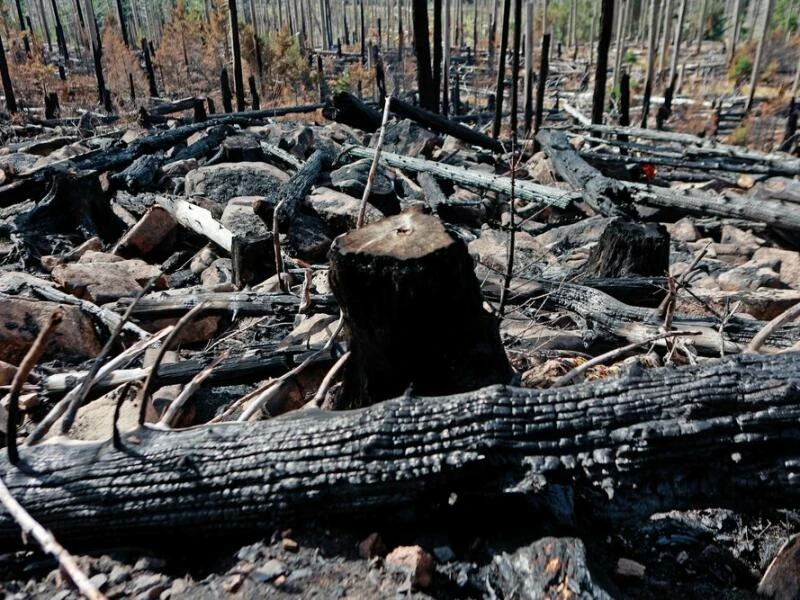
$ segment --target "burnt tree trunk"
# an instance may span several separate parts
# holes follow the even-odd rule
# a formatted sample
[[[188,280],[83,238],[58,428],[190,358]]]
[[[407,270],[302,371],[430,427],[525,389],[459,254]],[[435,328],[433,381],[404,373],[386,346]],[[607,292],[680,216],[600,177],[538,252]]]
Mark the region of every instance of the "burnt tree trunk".
[[[744,355],[690,367],[644,370],[622,378],[552,389],[534,390],[496,386],[465,394],[436,398],[403,397],[354,412],[306,411],[265,421],[162,431],[147,427],[122,434],[119,450],[109,441],[43,445],[21,448],[17,467],[0,457],[0,474],[13,496],[63,543],[92,542],[96,546],[131,538],[160,545],[168,535],[184,543],[196,537],[248,532],[261,536],[292,516],[382,513],[396,520],[398,508],[445,506],[451,494],[493,496],[526,494],[545,507],[558,504],[580,522],[617,527],[665,510],[715,506],[754,511],[766,505],[793,506],[800,502],[800,454],[790,441],[800,436],[800,353]],[[17,524],[7,512],[0,509],[0,541],[7,552],[23,545]]]
[[[245,110],[244,82],[242,71],[240,44],[238,25],[238,18],[236,0],[228,0],[231,42],[233,58],[235,92],[237,107],[237,111],[241,112]]]
[[[608,59],[608,54],[611,41],[614,11],[614,0],[603,0],[602,4],[600,38],[598,44],[598,53],[592,109],[591,119],[593,124],[601,124],[603,116],[605,101],[605,90],[607,77]]]
[[[618,181],[607,177],[583,160],[562,131],[542,130],[535,136],[549,156],[557,174],[581,192],[583,199],[595,212],[608,216],[624,216],[629,218],[637,216],[631,206],[631,195],[628,189]]]
[[[149,87],[150,96],[153,98],[158,98],[158,90],[151,56],[146,38],[142,38],[141,45],[145,63],[145,68],[147,76]]]
[[[506,55],[508,44],[509,25],[511,4],[510,6],[510,0],[504,0],[503,5],[503,20],[501,34],[501,44],[498,65],[495,104],[495,117],[493,127],[492,137],[496,139],[499,137],[501,127],[502,109],[504,95],[505,73]]]
[[[659,0],[651,0],[650,13],[648,39],[648,46],[646,75],[643,99],[641,122],[641,127],[646,129],[650,105],[654,76],[655,58],[657,40],[658,12]]]
[[[417,75],[418,93],[420,104],[425,109],[436,112],[438,100],[433,82],[433,75],[431,69],[431,54],[430,49],[427,4],[426,0],[412,0],[414,40],[414,44],[417,61]]]
[[[543,105],[549,68],[549,58],[550,34],[544,33],[542,40],[542,44],[540,62],[540,71],[537,86],[534,120],[534,151],[539,151],[540,145],[535,136],[539,131],[543,122]]]
[[[223,66],[220,75],[221,94],[224,112],[229,113],[233,113],[232,97],[227,69]]]
[[[15,97],[6,59],[5,51],[2,40],[0,36],[0,78],[2,79],[2,83],[5,96],[5,102],[7,110],[11,113],[17,113],[17,106]]]
[[[607,277],[611,278],[637,276],[662,276],[669,271],[670,237],[663,225],[655,223],[637,223],[618,219],[611,222],[602,233],[598,244],[590,250],[588,261],[582,270],[585,275],[595,277]]]
[[[439,113],[439,101],[442,82],[442,67],[443,53],[442,30],[442,0],[433,0],[433,82],[434,90],[433,92],[436,97],[436,103],[435,108],[428,109]]]
[[[332,288],[342,309],[350,337],[351,360],[347,364],[340,407],[361,407],[402,394],[410,388],[422,395],[462,392],[495,383],[508,383],[512,373],[500,339],[497,320],[483,309],[479,285],[474,273],[472,260],[464,244],[451,236],[437,218],[416,212],[406,212],[343,235],[336,239],[330,251]]]

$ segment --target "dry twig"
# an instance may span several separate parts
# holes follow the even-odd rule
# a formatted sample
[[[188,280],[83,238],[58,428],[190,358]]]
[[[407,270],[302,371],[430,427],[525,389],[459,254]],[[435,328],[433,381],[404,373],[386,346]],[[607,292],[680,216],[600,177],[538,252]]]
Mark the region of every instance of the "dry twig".
[[[753,353],[757,352],[773,332],[787,322],[800,316],[800,302],[774,318],[765,325],[754,337],[743,352],[749,353]]]
[[[202,302],[190,310],[182,317],[178,321],[160,348],[152,366],[144,385],[139,393],[140,405],[140,410],[138,422],[140,426],[144,424],[147,404],[150,393],[154,387],[159,366],[166,352],[183,328],[195,318],[199,313],[206,309],[206,303]]]
[[[610,351],[600,355],[576,367],[554,382],[550,387],[560,387],[567,384],[590,368],[606,361],[617,357],[638,347],[650,344],[661,339],[683,336],[701,335],[701,332],[683,331],[672,331],[654,336],[641,342],[636,342]]]
[[[226,350],[218,356],[206,367],[193,377],[191,381],[187,384],[176,398],[174,398],[156,426],[166,428],[170,428],[175,420],[179,412],[188,400],[199,388],[207,377],[210,376],[214,369],[220,362],[228,357],[229,351]]]
[[[20,391],[30,372],[43,353],[49,339],[63,319],[63,311],[59,309],[53,312],[47,324],[41,328],[34,342],[25,355],[15,374],[8,397],[8,426],[6,434],[8,459],[11,464],[16,464],[20,461],[17,446],[17,424],[19,409],[18,403]]]
[[[365,217],[367,203],[377,171],[380,156],[384,140],[386,126],[390,112],[391,96],[387,96],[386,99],[382,118],[382,122],[375,152],[362,198],[357,218],[356,227],[357,229],[363,226]]]
[[[91,600],[104,600],[105,596],[94,586],[78,566],[74,559],[64,547],[60,545],[53,535],[34,519],[17,500],[13,497],[2,479],[0,477],[0,500],[8,513],[13,517],[22,530],[23,535],[32,535],[44,551],[56,558],[59,564],[82,594]]]

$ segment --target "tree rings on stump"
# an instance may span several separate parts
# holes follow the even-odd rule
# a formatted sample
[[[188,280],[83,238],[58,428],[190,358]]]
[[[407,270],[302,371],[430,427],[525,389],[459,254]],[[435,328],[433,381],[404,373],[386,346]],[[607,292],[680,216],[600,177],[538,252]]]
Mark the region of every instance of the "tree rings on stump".
[[[330,278],[334,293],[342,309],[350,335],[351,358],[346,368],[339,408],[361,407],[403,394],[411,386],[417,395],[438,395],[465,391],[496,383],[507,383],[512,374],[499,334],[498,321],[483,308],[480,290],[466,246],[448,233],[437,218],[417,212],[406,212],[339,236],[332,244]]]

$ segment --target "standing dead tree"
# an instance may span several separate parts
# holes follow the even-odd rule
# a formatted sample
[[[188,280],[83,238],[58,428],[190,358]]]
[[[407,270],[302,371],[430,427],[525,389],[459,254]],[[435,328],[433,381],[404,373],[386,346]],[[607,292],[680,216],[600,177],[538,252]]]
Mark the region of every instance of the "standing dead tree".
[[[414,52],[417,56],[417,91],[419,95],[419,103],[424,108],[435,112],[439,101],[433,85],[433,74],[431,70],[431,46],[428,28],[428,3],[424,0],[411,0],[411,7],[413,12],[414,30]]]
[[[0,75],[2,79],[2,83],[5,96],[6,109],[11,113],[15,113],[17,110],[17,106],[12,84],[8,68],[5,51],[2,40],[0,36]]]
[[[608,56],[612,33],[614,12],[614,0],[602,0],[600,39],[598,45],[598,52],[594,91],[593,95],[592,114],[591,118],[593,124],[602,124],[605,100],[605,90],[607,78]]]

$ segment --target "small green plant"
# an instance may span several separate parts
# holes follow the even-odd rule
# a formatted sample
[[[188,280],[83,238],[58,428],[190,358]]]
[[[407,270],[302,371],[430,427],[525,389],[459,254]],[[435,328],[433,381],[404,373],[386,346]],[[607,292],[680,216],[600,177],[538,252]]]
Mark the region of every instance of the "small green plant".
[[[351,83],[349,70],[345,70],[337,79],[334,84],[333,87],[334,92],[338,94],[339,93],[349,91],[351,90]]]
[[[746,146],[749,136],[749,128],[743,123],[742,123],[734,129],[731,133],[729,137],[728,142],[733,145],[742,146]]]
[[[738,81],[742,79],[745,79],[751,75],[753,66],[751,61],[747,56],[741,55],[736,58],[731,67],[729,73],[730,77]]]
[[[623,58],[623,62],[627,63],[632,65],[636,63],[638,59],[637,59],[636,55],[631,49],[627,50]]]

